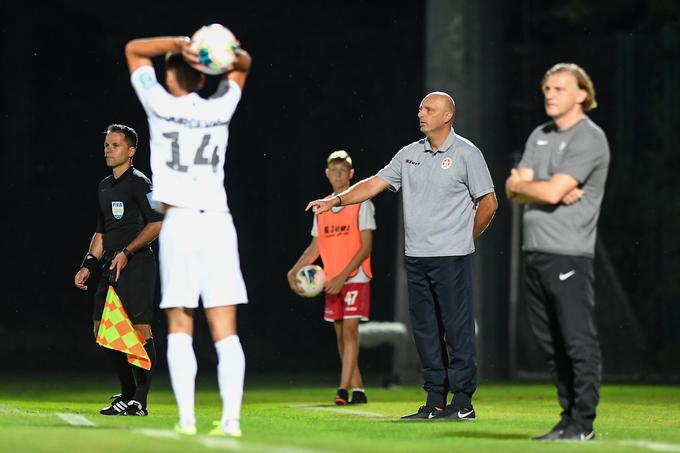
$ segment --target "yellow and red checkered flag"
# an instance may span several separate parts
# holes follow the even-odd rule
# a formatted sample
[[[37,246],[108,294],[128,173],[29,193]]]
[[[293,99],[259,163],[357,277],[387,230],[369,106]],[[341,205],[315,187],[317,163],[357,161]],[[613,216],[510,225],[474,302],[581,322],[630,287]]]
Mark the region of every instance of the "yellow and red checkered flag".
[[[136,332],[123,307],[120,299],[111,284],[109,286],[96,340],[97,343],[104,347],[120,351],[127,354],[128,362],[139,367],[149,370],[151,369],[151,362],[144,347],[145,342],[141,336]]]

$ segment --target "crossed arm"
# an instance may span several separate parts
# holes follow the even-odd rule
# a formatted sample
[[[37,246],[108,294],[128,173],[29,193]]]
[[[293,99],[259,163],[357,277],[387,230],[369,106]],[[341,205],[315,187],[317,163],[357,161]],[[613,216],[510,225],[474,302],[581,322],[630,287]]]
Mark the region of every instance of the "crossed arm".
[[[564,204],[569,205],[575,203],[581,199],[586,192],[579,187],[579,181],[567,174],[559,173],[552,176],[550,180],[538,181],[534,181],[534,170],[527,168],[513,168],[509,177],[507,178],[505,188],[508,199],[515,203],[522,204]]]

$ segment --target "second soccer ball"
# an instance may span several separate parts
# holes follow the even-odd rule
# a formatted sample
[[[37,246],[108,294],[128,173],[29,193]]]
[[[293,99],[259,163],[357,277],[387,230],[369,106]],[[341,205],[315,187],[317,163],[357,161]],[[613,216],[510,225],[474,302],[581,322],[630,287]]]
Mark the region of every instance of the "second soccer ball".
[[[319,265],[305,265],[297,273],[296,277],[300,287],[303,292],[303,296],[310,298],[316,296],[322,292],[326,280],[324,271]]]

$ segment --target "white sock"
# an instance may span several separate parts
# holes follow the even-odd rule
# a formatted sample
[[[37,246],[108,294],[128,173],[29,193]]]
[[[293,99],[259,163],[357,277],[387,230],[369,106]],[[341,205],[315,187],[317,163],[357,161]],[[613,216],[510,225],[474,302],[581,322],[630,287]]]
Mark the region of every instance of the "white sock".
[[[181,427],[195,425],[196,421],[194,409],[195,393],[195,380],[197,372],[197,363],[193,347],[193,337],[185,333],[173,333],[168,335],[167,342],[167,362],[172,386],[179,412],[179,423]]]
[[[363,388],[353,388],[353,392],[356,391],[365,393],[365,389]]]
[[[218,365],[217,370],[220,393],[223,402],[222,429],[226,432],[230,432],[239,430],[239,425],[240,413],[242,401],[245,369],[245,357],[238,336],[234,335],[225,338],[215,343],[218,359]]]

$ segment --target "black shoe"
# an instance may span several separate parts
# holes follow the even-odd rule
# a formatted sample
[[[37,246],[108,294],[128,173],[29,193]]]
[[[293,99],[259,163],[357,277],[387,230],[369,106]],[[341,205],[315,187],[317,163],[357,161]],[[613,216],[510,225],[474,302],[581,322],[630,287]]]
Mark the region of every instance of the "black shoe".
[[[135,400],[130,400],[127,404],[127,408],[119,415],[126,416],[147,416],[148,414],[147,409],[142,407],[141,403]]]
[[[334,399],[334,403],[337,405],[347,405],[349,402],[349,396],[347,390],[345,389],[340,388],[339,390],[338,388],[336,395]]]
[[[558,440],[573,441],[587,441],[595,439],[595,432],[591,429],[587,430],[576,424],[572,424],[574,423],[568,425],[560,436]]]
[[[100,414],[108,416],[112,416],[119,415],[127,408],[127,404],[121,394],[118,394],[111,396],[112,401],[110,405],[100,410]]]
[[[431,413],[428,417],[430,419],[463,420],[476,420],[476,414],[471,404],[469,407],[458,407],[451,405],[447,405],[443,410],[439,411],[435,411]]]
[[[532,440],[543,441],[550,441],[559,440],[564,431],[568,424],[566,420],[562,419],[547,433],[543,435],[534,437],[533,436]]]
[[[351,400],[350,398],[349,404],[366,404],[367,402],[367,398],[364,391],[356,390],[355,389],[352,393]]]
[[[439,412],[444,410],[435,406],[430,406],[424,405],[419,408],[417,412],[410,414],[405,415],[400,418],[403,419],[427,419],[432,418],[431,415],[435,412]]]

